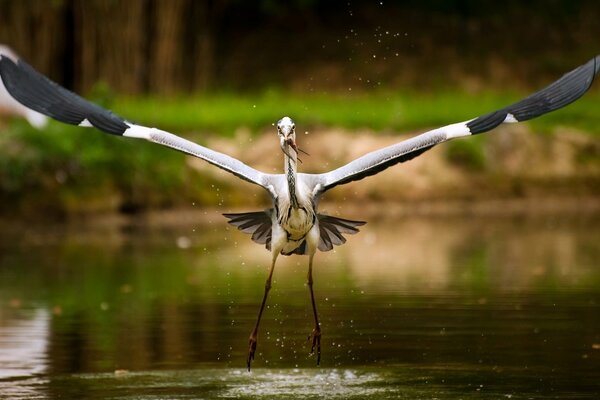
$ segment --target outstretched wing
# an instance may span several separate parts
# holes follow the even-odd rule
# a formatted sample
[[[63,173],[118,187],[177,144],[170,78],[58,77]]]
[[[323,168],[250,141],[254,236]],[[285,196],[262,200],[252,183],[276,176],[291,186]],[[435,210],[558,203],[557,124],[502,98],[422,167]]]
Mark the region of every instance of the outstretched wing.
[[[252,240],[259,244],[265,244],[267,249],[271,250],[272,224],[272,217],[273,209],[269,209],[264,211],[239,213],[223,213],[224,216],[230,220],[227,222],[236,227],[243,232],[252,235]]]
[[[93,127],[110,134],[127,137],[144,139],[182,152],[202,159],[242,179],[262,186],[267,188],[267,175],[250,167],[237,159],[194,143],[165,131],[136,124],[127,121],[119,116],[88,101],[52,81],[38,72],[32,67],[20,59],[15,61],[4,55],[0,55],[0,76],[7,90],[13,98],[29,108],[64,123],[86,127]]]
[[[346,239],[342,234],[355,234],[359,232],[358,227],[367,223],[363,221],[356,221],[322,214],[318,214],[320,234],[320,237],[318,245],[318,250],[325,252],[333,249],[334,245],[338,246],[345,243]]]
[[[6,90],[0,78],[0,114],[18,115],[26,119],[33,127],[40,129],[44,128],[47,123],[48,118],[46,116],[39,113],[26,107],[14,99]],[[5,45],[0,44],[0,55],[16,60],[19,58],[14,51]]]
[[[445,126],[422,134],[401,142],[367,154],[341,167],[327,173],[315,175],[312,178],[320,193],[339,185],[358,180],[375,174],[396,164],[410,160],[430,149],[437,144],[454,138],[478,134],[489,131],[503,123],[513,123],[525,121],[559,109],[578,99],[590,88],[595,76],[600,71],[600,56],[597,56],[586,63],[566,74],[556,81],[540,91],[531,95],[520,101],[511,105],[470,120]]]

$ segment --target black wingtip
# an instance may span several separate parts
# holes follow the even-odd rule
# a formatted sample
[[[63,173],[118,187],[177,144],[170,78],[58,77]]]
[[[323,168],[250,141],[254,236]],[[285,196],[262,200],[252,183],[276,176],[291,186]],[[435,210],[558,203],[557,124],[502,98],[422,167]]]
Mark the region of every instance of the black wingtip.
[[[588,91],[600,69],[600,55],[599,55],[569,72],[545,88],[531,95],[520,101],[502,109],[486,114],[467,123],[467,126],[472,134],[482,133],[490,130],[503,123],[509,113],[518,122],[526,121],[556,110],[564,107],[580,98]]]
[[[594,75],[592,78],[593,81],[595,77],[600,71],[600,55],[598,55],[593,59],[594,61]]]
[[[64,123],[78,125],[86,120],[95,127],[110,134],[121,135],[130,127],[125,120],[108,110],[102,108],[84,99],[47,78],[21,59],[13,60],[8,56],[0,55],[0,76],[7,90],[11,96],[26,107]]]
[[[2,53],[0,53],[0,71],[7,68],[10,68],[10,64],[11,64],[16,67],[15,61],[13,61],[13,59],[7,55]]]

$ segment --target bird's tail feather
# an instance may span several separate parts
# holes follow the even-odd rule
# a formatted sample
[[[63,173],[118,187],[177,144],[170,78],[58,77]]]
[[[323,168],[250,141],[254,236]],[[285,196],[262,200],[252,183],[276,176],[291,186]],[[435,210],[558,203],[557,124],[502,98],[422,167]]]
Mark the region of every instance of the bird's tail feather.
[[[273,209],[269,209],[265,211],[237,213],[228,213],[222,214],[230,220],[228,222],[243,232],[251,235],[252,240],[259,244],[265,244],[266,249],[271,250],[272,218]],[[357,221],[321,214],[317,214],[320,232],[320,237],[318,247],[319,250],[325,252],[333,249],[334,245],[338,246],[343,244],[347,241],[343,234],[355,234],[359,232],[358,227],[363,225],[367,222],[361,221]],[[295,251],[289,254],[306,254],[306,246],[303,241]]]

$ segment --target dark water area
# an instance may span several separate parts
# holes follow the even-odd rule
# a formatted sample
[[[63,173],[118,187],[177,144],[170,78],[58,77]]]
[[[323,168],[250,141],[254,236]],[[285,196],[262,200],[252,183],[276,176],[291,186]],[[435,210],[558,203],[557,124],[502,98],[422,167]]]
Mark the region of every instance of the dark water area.
[[[306,285],[307,258],[295,256],[280,259],[259,335],[258,349],[252,372],[245,371],[247,342],[261,299],[270,255],[246,236],[226,226],[225,221],[216,215],[195,222],[193,217],[183,224],[159,224],[136,221],[63,226],[3,226],[0,230],[0,398],[176,399],[253,398],[424,399],[495,399],[600,398],[600,215],[483,218],[475,216],[406,218],[390,221],[375,217],[345,245],[315,258],[315,291],[321,319],[323,355],[319,368],[306,340],[313,327],[309,294]]]

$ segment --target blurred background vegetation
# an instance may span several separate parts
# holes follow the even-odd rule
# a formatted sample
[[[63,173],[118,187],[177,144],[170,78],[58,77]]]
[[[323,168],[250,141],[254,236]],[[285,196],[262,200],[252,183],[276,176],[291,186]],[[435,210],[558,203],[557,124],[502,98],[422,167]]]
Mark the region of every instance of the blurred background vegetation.
[[[311,134],[306,146],[312,155],[305,168],[323,171],[361,153],[361,149],[337,149],[354,141],[357,132],[386,139],[465,119],[510,103],[600,53],[600,3],[591,0],[508,1],[436,0],[395,2],[358,0],[351,1],[297,0],[292,1],[192,0],[51,0],[0,0],[0,42],[9,45],[33,66],[61,84],[137,122],[157,126],[239,157],[248,163],[270,154],[257,150],[263,136],[272,134],[271,124],[285,114],[295,118],[300,129]],[[103,211],[133,212],[148,209],[216,205],[235,207],[248,203],[247,186],[222,179],[181,155],[154,145],[105,136],[89,130],[53,123],[40,133],[19,120],[1,119],[0,124],[0,214],[57,215]],[[433,189],[423,191],[359,192],[357,186],[336,196],[343,199],[420,200],[446,196],[459,199],[552,194],[596,197],[600,192],[600,88],[598,84],[578,104],[522,127],[507,128],[501,139],[488,136],[449,143],[437,153],[441,161],[421,176]],[[334,143],[326,139],[339,134],[348,139]],[[455,175],[444,176],[440,171],[450,169]],[[404,183],[411,189],[410,175]]]

